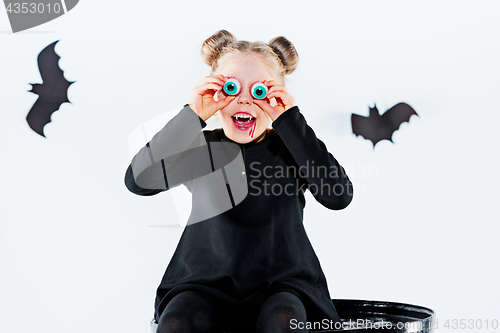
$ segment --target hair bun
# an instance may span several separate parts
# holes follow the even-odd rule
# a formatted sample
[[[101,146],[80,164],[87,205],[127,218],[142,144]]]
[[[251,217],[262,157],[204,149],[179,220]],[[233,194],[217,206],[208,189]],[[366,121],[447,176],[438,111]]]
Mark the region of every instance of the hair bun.
[[[212,67],[214,63],[224,47],[237,40],[231,33],[226,30],[219,30],[210,37],[205,40],[201,48],[201,53],[203,61],[208,65]]]
[[[272,39],[268,44],[273,50],[280,59],[282,63],[284,68],[285,74],[290,74],[297,68],[298,64],[299,57],[297,52],[295,48],[291,42],[287,38],[280,36]]]

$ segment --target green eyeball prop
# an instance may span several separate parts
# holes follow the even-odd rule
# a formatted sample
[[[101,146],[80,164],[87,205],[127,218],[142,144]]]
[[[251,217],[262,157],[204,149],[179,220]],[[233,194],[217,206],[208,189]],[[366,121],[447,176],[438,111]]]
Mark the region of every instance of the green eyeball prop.
[[[239,94],[241,90],[241,85],[240,81],[236,78],[234,77],[230,77],[225,83],[223,87],[223,92],[227,95],[231,96],[235,96]]]
[[[254,83],[251,88],[251,92],[252,96],[256,99],[262,99],[266,97],[268,89],[267,88],[261,81]]]

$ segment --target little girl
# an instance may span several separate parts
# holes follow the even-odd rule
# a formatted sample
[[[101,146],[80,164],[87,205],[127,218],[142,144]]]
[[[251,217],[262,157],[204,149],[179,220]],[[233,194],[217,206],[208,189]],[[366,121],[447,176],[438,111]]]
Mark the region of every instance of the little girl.
[[[273,38],[269,43],[238,41],[225,29],[206,39],[202,47],[202,58],[213,70],[195,88],[188,104],[136,154],[126,172],[125,183],[130,192],[141,195],[153,195],[183,183],[191,192],[193,199],[191,215],[158,289],[155,304],[155,319],[158,324],[157,333],[190,332],[219,332],[229,330],[264,332],[307,332],[307,324],[341,322],[330,298],[325,277],[303,226],[304,190],[309,189],[316,200],[328,209],[339,210],[348,206],[352,199],[352,185],[344,170],[307,124],[293,97],[284,84],[286,74],[292,73],[298,65],[298,55],[292,43],[284,37]],[[222,128],[210,131],[202,131],[208,119],[217,112]]]

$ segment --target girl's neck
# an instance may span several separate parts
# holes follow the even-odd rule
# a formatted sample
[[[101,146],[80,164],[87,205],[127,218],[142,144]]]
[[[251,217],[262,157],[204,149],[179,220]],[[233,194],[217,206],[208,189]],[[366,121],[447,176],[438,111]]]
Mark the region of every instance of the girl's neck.
[[[262,140],[263,140],[267,133],[267,129],[265,129],[263,133],[258,137],[251,141],[249,142],[258,142]]]

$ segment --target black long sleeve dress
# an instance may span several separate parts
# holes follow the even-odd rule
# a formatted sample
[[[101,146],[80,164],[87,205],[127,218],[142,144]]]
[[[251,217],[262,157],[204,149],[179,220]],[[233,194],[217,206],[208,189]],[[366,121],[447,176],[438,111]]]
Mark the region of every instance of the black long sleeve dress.
[[[351,202],[353,194],[352,185],[344,170],[307,124],[297,105],[282,113],[272,124],[272,128],[260,142],[239,144],[226,137],[222,129],[202,131],[206,124],[187,104],[183,109],[164,126],[134,158],[125,175],[125,184],[130,191],[139,195],[153,195],[181,184],[186,185],[193,195],[193,210],[191,216],[198,214],[198,220],[188,222],[157,290],[155,305],[155,318],[157,322],[166,305],[175,295],[185,290],[197,290],[208,294],[235,308],[250,309],[257,306],[267,297],[276,292],[285,290],[293,293],[301,299],[307,311],[308,321],[340,320],[330,298],[326,280],[318,259],[311,245],[303,225],[304,191],[308,188],[316,200],[328,209],[337,210],[343,209]],[[231,186],[230,172],[226,170],[225,179],[231,205],[214,213],[201,214],[195,212],[195,206],[213,206],[205,203],[214,199],[206,187],[209,182],[196,182],[195,178],[199,179],[218,168],[212,155],[217,143],[227,143],[239,148],[244,164],[234,164],[239,176],[243,176],[246,196],[236,200],[237,186]],[[211,171],[185,171],[193,164],[199,165],[202,157],[210,161]],[[195,148],[203,149],[208,147],[212,149],[205,149],[206,155],[198,150],[195,159],[184,158],[188,149],[192,157]],[[180,168],[182,175],[168,178],[170,174],[178,173]],[[167,153],[165,146],[172,148]]]

